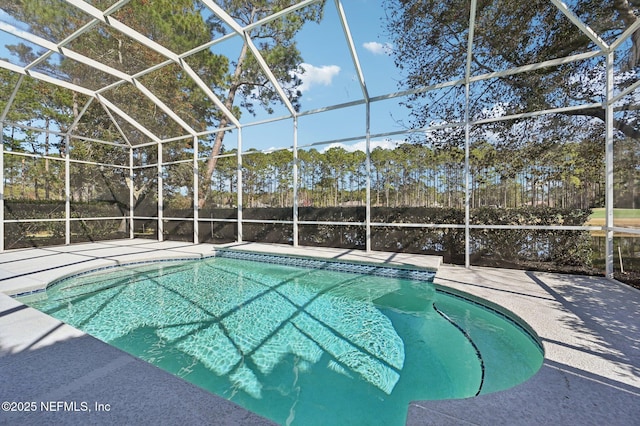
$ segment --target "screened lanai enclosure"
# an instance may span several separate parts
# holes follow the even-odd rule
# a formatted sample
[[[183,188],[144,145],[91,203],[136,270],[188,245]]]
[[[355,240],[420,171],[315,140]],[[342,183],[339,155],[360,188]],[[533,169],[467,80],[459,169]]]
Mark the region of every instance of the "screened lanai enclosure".
[[[450,0],[304,0],[1,0],[0,9],[1,241],[1,250],[126,238],[218,243],[249,241],[442,255],[450,263],[602,274],[633,281],[640,271],[640,219],[638,181],[640,125],[640,3],[624,0]]]

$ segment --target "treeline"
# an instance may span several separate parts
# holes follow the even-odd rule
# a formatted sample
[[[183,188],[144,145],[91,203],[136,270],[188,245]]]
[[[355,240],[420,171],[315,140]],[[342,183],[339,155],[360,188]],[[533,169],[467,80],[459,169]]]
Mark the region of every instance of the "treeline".
[[[498,147],[484,141],[473,144],[470,150],[469,168],[470,208],[489,207],[514,208],[526,206],[541,206],[582,209],[603,206],[605,189],[604,151],[601,140],[585,139],[579,142],[555,142]],[[382,207],[430,207],[463,208],[466,183],[465,176],[464,149],[453,146],[434,148],[427,145],[404,143],[392,149],[374,148],[371,153],[370,171],[371,205]],[[298,150],[298,206],[305,207],[357,206],[365,204],[367,179],[366,158],[364,151],[349,151],[342,147],[332,147],[325,150]],[[242,154],[242,203],[244,207],[291,207],[293,203],[293,153],[287,149],[269,153],[250,151]],[[5,156],[5,195],[7,199],[61,200],[65,198],[64,162],[40,157],[11,155],[7,152]],[[129,204],[129,167],[111,167],[73,162],[70,168],[71,200],[76,202],[111,201]],[[637,160],[639,156],[637,144],[627,139],[616,142],[614,183],[615,207],[636,208],[640,196],[635,189],[638,178]],[[206,194],[207,205],[213,207],[232,207],[237,205],[237,159],[232,149],[219,159]],[[193,176],[192,161],[167,165],[162,168],[164,202],[170,207],[187,208],[193,205]],[[157,198],[157,166],[135,169],[135,204],[148,197]],[[188,151],[176,151],[171,155],[165,154],[163,158],[168,162],[188,159]],[[96,154],[75,150],[79,160],[91,159]],[[31,153],[23,142],[13,152]],[[109,157],[109,152],[102,152],[101,157]]]
[[[476,143],[470,150],[470,206],[515,208],[525,206],[543,206],[584,209],[604,204],[604,152],[600,141],[584,141],[548,144],[543,147],[498,148],[486,142]],[[372,206],[401,207],[421,206],[459,208],[464,207],[465,183],[464,149],[455,147],[436,149],[423,145],[406,143],[391,149],[376,148],[371,153],[370,180]],[[365,152],[349,151],[340,147],[333,147],[323,151],[312,149],[298,152],[298,191],[299,205],[319,207],[364,205],[366,200],[366,186],[367,176]],[[283,207],[293,205],[293,154],[289,151],[262,153],[256,151],[243,155],[243,205],[247,207]],[[616,164],[616,182],[618,207],[635,205],[638,195],[632,192],[632,185],[637,173],[632,159],[637,157],[635,145],[620,143],[617,147],[620,158],[627,159]],[[221,159],[213,178],[210,200],[215,205],[228,206],[236,203],[237,178],[235,156]]]

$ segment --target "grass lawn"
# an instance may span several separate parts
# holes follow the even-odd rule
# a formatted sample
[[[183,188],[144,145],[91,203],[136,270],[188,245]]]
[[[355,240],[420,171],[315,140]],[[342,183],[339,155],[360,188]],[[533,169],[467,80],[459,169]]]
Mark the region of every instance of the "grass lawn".
[[[640,228],[640,209],[614,209],[614,226],[634,228]],[[586,225],[595,226],[605,226],[605,208],[598,208],[593,210],[592,213]],[[604,236],[604,231],[592,231],[592,236]],[[636,238],[639,236],[633,234],[618,234],[615,236],[628,236]]]
[[[640,209],[614,209],[614,219],[640,219]],[[605,219],[605,208],[594,208],[590,217],[590,220],[597,219]]]

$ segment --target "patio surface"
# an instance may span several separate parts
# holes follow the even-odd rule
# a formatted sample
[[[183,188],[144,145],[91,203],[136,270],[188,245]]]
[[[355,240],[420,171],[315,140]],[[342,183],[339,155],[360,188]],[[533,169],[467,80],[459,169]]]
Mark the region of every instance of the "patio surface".
[[[437,269],[436,283],[483,298],[506,308],[527,322],[540,338],[545,348],[545,361],[539,372],[526,382],[509,390],[462,400],[416,401],[409,405],[407,425],[538,425],[636,425],[640,418],[640,290],[603,278],[485,268],[468,269],[441,264],[438,257],[319,248],[299,248],[277,245],[243,243],[223,246],[276,254],[308,255],[360,262],[388,263],[398,266]],[[0,424],[171,424],[268,425],[272,423],[224,399],[209,393],[31,308],[8,296],[43,288],[53,280],[85,270],[143,260],[210,256],[218,246],[147,240],[121,240],[65,246],[0,252],[0,402],[14,402],[13,408],[22,408],[20,413],[0,410]],[[21,403],[37,402],[37,409],[29,413]],[[49,411],[41,410],[40,401],[48,403]]]

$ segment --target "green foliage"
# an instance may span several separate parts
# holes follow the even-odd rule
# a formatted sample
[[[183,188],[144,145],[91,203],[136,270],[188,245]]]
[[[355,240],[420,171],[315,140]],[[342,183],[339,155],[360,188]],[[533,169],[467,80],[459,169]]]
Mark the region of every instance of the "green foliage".
[[[464,102],[454,102],[464,94],[464,85],[459,84],[440,90],[416,93],[405,101],[411,115],[411,127],[424,127],[436,122],[464,122],[466,112],[475,120],[584,104],[586,108],[546,115],[537,120],[512,120],[486,124],[471,129],[472,138],[490,132],[497,143],[518,145],[519,141],[527,142],[531,135],[551,141],[551,134],[561,140],[592,138],[603,138],[604,109],[588,105],[602,102],[605,83],[605,64],[601,56],[586,59],[566,61],[561,65],[541,67],[525,72],[514,72],[498,78],[490,78],[474,81],[470,86],[469,110],[464,109]],[[478,1],[474,17],[473,54],[471,60],[471,76],[476,77],[532,65],[559,58],[569,57],[600,49],[593,41],[558,9],[544,0],[522,1],[514,0]],[[448,81],[461,81],[466,72],[467,47],[469,42],[470,2],[460,0],[445,2],[434,0],[415,2],[403,0],[385,0],[388,20],[386,24],[388,37],[393,41],[395,64],[405,74],[400,86],[406,89],[417,89]],[[583,1],[569,4],[570,11],[607,43],[611,43],[638,20],[638,3],[622,1],[607,2]],[[640,63],[639,39],[636,33],[616,54],[616,84],[621,88],[637,83],[637,69]],[[631,96],[624,100],[630,106],[621,109],[613,119],[617,136],[637,139],[640,135],[637,100]],[[460,144],[464,139],[440,139],[449,144]]]
[[[5,200],[4,207],[4,215],[6,220],[44,219],[65,219],[65,206],[63,201],[15,201]]]
[[[512,230],[496,229],[471,229],[472,262],[476,264],[556,270],[565,270],[570,267],[578,271],[589,272],[592,258],[591,237],[588,231],[547,230],[521,229]],[[464,263],[464,229],[454,227],[432,228],[384,226],[374,225],[372,229],[373,250],[440,255],[448,263]],[[300,245],[363,249],[366,243],[365,226],[365,211],[364,207],[335,208],[299,208],[299,220],[323,222],[331,221],[353,223],[345,225],[318,224],[300,226]],[[7,219],[58,219],[44,223],[32,222],[7,224],[5,236],[9,248],[64,243],[64,207],[63,203],[23,202],[5,202],[5,215]],[[578,210],[530,207],[518,209],[481,208],[471,210],[472,224],[529,226],[584,225],[590,216],[590,210]],[[271,209],[262,208],[252,209],[243,209],[245,219],[265,222],[243,224],[243,240],[290,244],[293,237],[291,225],[271,221],[293,221],[291,208]],[[464,223],[464,210],[453,208],[413,208],[373,208],[371,220],[376,223],[459,224]],[[85,241],[126,237],[126,229],[122,221],[104,220],[73,221],[72,238]],[[165,217],[188,218],[184,220],[170,220],[165,222],[165,239],[191,241],[193,233],[192,209],[171,208],[164,211]],[[129,211],[114,203],[73,203],[73,218],[88,217],[124,217]],[[200,221],[200,241],[217,243],[233,241],[237,237],[235,224]],[[214,208],[200,211],[199,217],[232,220],[236,218],[237,210]],[[154,221],[136,220],[136,228],[139,232],[157,229]],[[137,213],[142,216],[157,216],[156,206],[148,205],[145,210]]]
[[[36,247],[65,244],[65,206],[63,201],[11,201],[5,200],[5,220],[20,220],[25,222],[11,223],[5,223],[5,249],[28,247]],[[71,242],[92,241],[125,238],[129,236],[121,220],[71,220]],[[71,207],[72,211],[72,218],[91,217],[116,217],[123,216],[122,206],[115,203],[96,203],[73,203]],[[43,220],[43,219],[51,221],[37,221],[29,222],[29,220]]]
[[[511,267],[525,269],[539,269],[590,273],[593,255],[591,235],[588,231],[517,229],[513,230],[495,229],[471,229],[471,255],[473,264]],[[445,263],[464,264],[464,228],[454,227],[404,227],[373,225],[372,230],[372,246],[373,250],[436,255],[443,256]],[[347,208],[299,208],[299,218],[303,221],[325,222],[333,221],[353,224],[332,225],[323,223],[300,225],[299,237],[300,245],[364,249],[366,242],[364,222],[365,218],[365,209],[361,207]],[[546,226],[561,225],[584,225],[590,214],[590,210],[576,210],[531,207],[518,209],[506,209],[484,208],[471,210],[474,222],[489,225]],[[291,225],[266,222],[275,220],[292,221],[290,209],[263,209],[244,209],[243,213],[247,219],[266,221],[258,224],[243,223],[243,240],[248,241],[268,242],[290,244],[293,238]],[[465,210],[453,208],[371,208],[372,223],[463,224]],[[203,241],[214,242],[234,241],[234,224],[202,223],[200,233]],[[235,218],[235,211],[231,209],[213,209],[203,211],[201,217]],[[189,234],[172,236],[169,232],[167,238],[188,239]]]
[[[585,224],[588,220],[591,213],[591,209],[567,209],[544,207],[522,207],[515,209],[481,208],[472,210],[470,217],[470,224],[497,225],[526,225],[549,226],[561,225],[570,226],[579,226]]]
[[[523,226],[583,226],[589,219],[591,210],[545,208],[538,207],[534,208],[504,209],[474,209],[471,215],[471,223],[481,225],[510,225],[522,227],[514,230],[490,229],[473,229],[472,234],[472,250],[478,258],[492,259],[497,262],[511,262],[515,263],[519,261],[552,263],[556,265],[590,267],[592,255],[591,234],[587,231],[547,230],[524,229]]]

